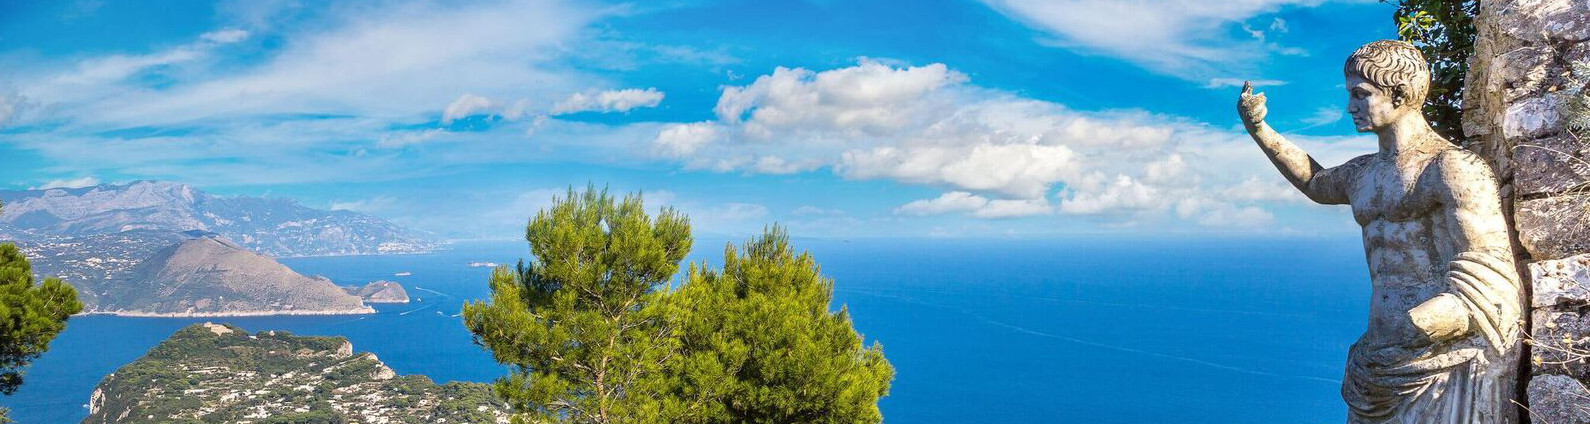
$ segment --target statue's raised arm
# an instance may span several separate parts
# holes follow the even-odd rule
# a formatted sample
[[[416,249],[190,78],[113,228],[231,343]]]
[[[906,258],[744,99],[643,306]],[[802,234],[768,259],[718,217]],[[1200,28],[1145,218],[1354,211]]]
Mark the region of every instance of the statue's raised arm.
[[[1270,127],[1264,120],[1267,114],[1266,98],[1264,93],[1254,94],[1251,83],[1245,83],[1238,101],[1238,113],[1247,131],[1285,178],[1310,199],[1321,204],[1347,204],[1346,191],[1354,169],[1360,165],[1357,160],[1336,168],[1325,169],[1307,153]]]

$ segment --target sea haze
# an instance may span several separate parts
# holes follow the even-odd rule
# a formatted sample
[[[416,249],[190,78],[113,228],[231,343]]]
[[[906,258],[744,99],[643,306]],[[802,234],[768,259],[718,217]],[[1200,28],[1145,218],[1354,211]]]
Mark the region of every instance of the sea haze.
[[[1346,349],[1364,329],[1369,284],[1358,240],[1344,237],[1285,239],[1080,239],[1063,241],[957,240],[795,240],[796,247],[810,250],[835,283],[835,307],[847,305],[859,332],[880,343],[898,373],[891,392],[881,403],[887,423],[1302,423],[1339,421],[1345,413],[1338,394]],[[470,261],[511,263],[527,251],[522,243],[459,243],[447,252],[420,255],[301,258],[282,261],[300,273],[326,276],[343,286],[384,279],[402,282],[414,303],[376,306],[375,315],[214,319],[77,317],[29,371],[19,393],[0,399],[22,423],[72,423],[87,415],[84,406],[100,378],[137,357],[182,326],[205,321],[222,321],[252,330],[286,330],[297,334],[346,336],[358,351],[371,351],[399,374],[425,374],[436,380],[490,381],[505,370],[471,342],[457,315],[464,301],[486,297],[488,268],[468,268]],[[692,258],[720,266],[724,240],[697,240]]]

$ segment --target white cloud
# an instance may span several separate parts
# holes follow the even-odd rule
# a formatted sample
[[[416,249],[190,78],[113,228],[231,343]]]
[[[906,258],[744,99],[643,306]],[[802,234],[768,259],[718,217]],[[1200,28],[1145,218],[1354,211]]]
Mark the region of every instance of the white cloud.
[[[1051,214],[1054,208],[1044,199],[990,199],[967,192],[954,191],[944,193],[938,198],[912,201],[895,209],[893,213],[901,215],[919,216],[953,214],[964,214],[980,218],[1011,218]]]
[[[1072,197],[1062,200],[1060,207],[1061,213],[1087,215],[1091,214],[1112,213],[1123,211],[1137,211],[1153,209],[1163,206],[1166,199],[1156,187],[1143,184],[1129,176],[1117,175],[1114,179],[1103,185],[1102,189],[1074,193]],[[1102,178],[1096,175],[1095,179]]]
[[[1249,79],[1221,77],[1219,78],[1211,78],[1205,83],[1204,88],[1214,89],[1231,88],[1238,88],[1242,87],[1246,84],[1250,84],[1254,87],[1262,87],[1286,85],[1288,82],[1279,80],[1267,79],[1250,80]]]
[[[398,148],[427,142],[440,136],[447,134],[447,131],[440,129],[426,129],[424,130],[403,131],[390,133],[382,135],[377,144],[378,147],[389,148]]]
[[[912,215],[935,215],[953,213],[962,213],[974,211],[987,205],[989,199],[967,192],[955,191],[943,193],[939,198],[912,201],[895,209],[895,214]]]
[[[610,90],[594,93],[576,93],[554,105],[550,113],[556,115],[591,111],[598,112],[627,112],[635,108],[656,107],[663,99],[665,94],[653,88],[637,89]]]
[[[1314,112],[1311,116],[1303,119],[1303,123],[1307,124],[1312,127],[1321,126],[1335,123],[1341,121],[1345,115],[1341,107],[1321,107]]]
[[[0,91],[0,128],[4,128],[10,124],[20,120],[21,115],[29,109],[31,105],[27,98],[15,93],[6,91]]]
[[[229,44],[239,42],[247,39],[250,34],[248,31],[235,28],[230,28],[201,34],[200,38],[206,41],[221,44]]]
[[[465,93],[488,93],[505,98],[544,98],[562,87],[598,85],[597,80],[553,66],[561,47],[590,22],[605,12],[557,0],[503,0],[463,4],[415,1],[342,8],[312,24],[280,29],[281,46],[268,52],[263,60],[234,68],[217,68],[211,59],[214,50],[225,47],[220,41],[241,40],[243,30],[222,30],[208,34],[192,44],[143,55],[117,55],[83,60],[77,72],[63,76],[55,83],[30,89],[41,101],[81,103],[83,107],[62,108],[72,119],[109,126],[153,126],[288,115],[351,115],[396,120],[423,117]],[[172,80],[152,88],[128,77],[147,69],[175,69]]]
[[[1246,24],[1248,20],[1289,7],[1315,7],[1326,0],[1243,0],[1195,1],[1081,0],[981,0],[995,9],[1014,19],[1054,37],[1053,43],[1082,52],[1112,56],[1137,64],[1150,70],[1198,81],[1224,70],[1252,71],[1252,62],[1263,57],[1267,51],[1286,49],[1266,42],[1261,31],[1257,35],[1240,37],[1231,35]],[[1271,32],[1285,33],[1286,24],[1270,21]]]
[[[782,68],[743,87],[726,87],[716,108],[718,120],[663,126],[652,141],[653,152],[691,168],[717,171],[779,174],[827,168],[845,179],[880,179],[945,188],[940,198],[914,201],[895,209],[903,216],[958,214],[987,218],[1064,214],[1123,221],[1172,215],[1193,221],[1217,222],[1203,217],[1218,210],[1227,217],[1235,214],[1212,206],[1186,215],[1179,213],[1175,199],[1199,197],[1234,209],[1296,201],[1267,161],[1245,134],[1176,117],[1136,111],[1075,111],[1055,103],[1033,100],[971,85],[965,77],[939,64],[915,67],[886,65],[866,59],[856,66],[821,72]],[[1294,136],[1323,163],[1335,164],[1374,146],[1360,137],[1325,138]]]
[[[702,122],[700,123],[677,124],[666,127],[658,134],[653,143],[655,148],[663,154],[672,157],[686,157],[721,137],[722,128],[713,122]]]
[[[96,178],[92,177],[78,177],[80,178],[51,180],[42,185],[30,188],[32,190],[45,190],[59,188],[79,188],[99,185],[100,181]]]
[[[485,97],[472,94],[464,94],[444,108],[442,120],[443,124],[449,124],[456,120],[488,112],[499,106],[496,103]]]

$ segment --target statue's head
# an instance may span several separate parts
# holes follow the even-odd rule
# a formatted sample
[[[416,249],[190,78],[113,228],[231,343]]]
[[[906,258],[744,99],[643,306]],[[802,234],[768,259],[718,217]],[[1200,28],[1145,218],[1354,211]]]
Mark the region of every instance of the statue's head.
[[[1418,49],[1406,42],[1381,39],[1358,48],[1347,60],[1344,69],[1349,96],[1348,111],[1359,132],[1374,132],[1401,119],[1408,113],[1420,114],[1429,89],[1430,77],[1427,63]]]

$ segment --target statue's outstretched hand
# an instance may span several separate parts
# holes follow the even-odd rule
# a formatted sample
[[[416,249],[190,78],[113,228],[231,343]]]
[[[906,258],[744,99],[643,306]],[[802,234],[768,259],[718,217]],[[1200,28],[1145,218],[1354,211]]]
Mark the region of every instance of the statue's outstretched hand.
[[[1257,128],[1260,123],[1262,123],[1267,114],[1266,98],[1264,93],[1257,94],[1253,94],[1251,82],[1245,82],[1244,86],[1239,98],[1238,107],[1239,116],[1247,129],[1251,131]]]

